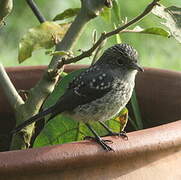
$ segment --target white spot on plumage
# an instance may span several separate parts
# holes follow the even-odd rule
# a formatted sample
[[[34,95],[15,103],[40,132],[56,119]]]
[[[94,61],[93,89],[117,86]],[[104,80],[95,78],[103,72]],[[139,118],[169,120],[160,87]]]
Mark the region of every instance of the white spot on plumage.
[[[103,80],[103,77],[101,76],[98,77],[100,78],[98,79]]]
[[[93,87],[93,82],[90,82],[90,87]]]

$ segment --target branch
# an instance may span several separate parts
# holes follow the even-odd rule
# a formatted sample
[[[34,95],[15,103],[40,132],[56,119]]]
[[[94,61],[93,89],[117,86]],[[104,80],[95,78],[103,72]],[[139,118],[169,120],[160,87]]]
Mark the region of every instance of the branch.
[[[136,30],[124,29],[126,30],[122,30],[121,33],[140,33],[140,30]]]
[[[37,6],[34,2],[33,0],[26,0],[27,3],[30,7],[35,15],[41,24],[42,23],[46,21],[46,19],[45,18]]]
[[[89,50],[85,51],[81,54],[78,56],[64,60],[65,61],[60,62],[59,66],[60,68],[64,65],[67,64],[74,63],[86,57],[87,57],[91,56],[93,52],[97,49],[104,40],[114,35],[119,33],[124,32],[123,30],[132,25],[138,22],[151,12],[151,11],[155,5],[158,5],[158,2],[161,0],[153,0],[152,3],[149,4],[142,13],[127,23],[122,26],[117,28],[114,30],[107,33],[102,33],[100,37],[97,41]]]
[[[25,103],[24,102],[16,90],[8,76],[2,64],[0,62],[0,83],[4,93],[5,93],[6,97],[7,97],[8,101],[13,109],[15,109],[19,106],[20,106]]]

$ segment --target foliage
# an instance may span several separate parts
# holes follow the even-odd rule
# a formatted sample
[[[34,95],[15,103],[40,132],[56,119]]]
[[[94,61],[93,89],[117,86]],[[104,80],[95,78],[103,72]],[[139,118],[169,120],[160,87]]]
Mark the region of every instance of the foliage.
[[[162,23],[163,24],[167,27],[168,27],[172,35],[177,41],[181,43],[181,7],[172,6],[167,8],[161,5],[160,6],[156,6],[153,10],[152,12],[157,16],[161,18],[165,19],[166,22]]]
[[[139,26],[137,26],[131,31],[129,32],[141,33],[148,34],[159,35],[165,37],[170,37],[170,33],[162,28],[157,27],[153,27],[144,29]]]
[[[74,17],[77,15],[80,10],[80,8],[71,8],[67,9],[61,13],[57,15],[55,15],[57,16],[53,18],[53,21],[62,20],[69,18]]]
[[[43,48],[48,49],[52,48],[56,44],[59,42],[64,35],[69,26],[69,24],[58,25],[57,23],[53,22],[45,22],[33,28],[29,29],[29,30],[24,36],[21,40],[19,44],[19,54],[18,59],[20,64],[21,63],[28,58],[31,57],[33,51]]]

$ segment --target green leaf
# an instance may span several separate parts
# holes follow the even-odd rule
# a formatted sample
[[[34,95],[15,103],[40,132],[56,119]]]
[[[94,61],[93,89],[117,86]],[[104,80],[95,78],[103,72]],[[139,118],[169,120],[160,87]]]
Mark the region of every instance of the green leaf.
[[[132,118],[129,116],[128,119],[131,125],[133,126],[134,130],[140,130],[140,129]]]
[[[86,127],[84,123],[78,122],[61,114],[60,114],[53,119],[47,123],[45,127],[36,139],[34,143],[34,147],[38,147],[56,144],[62,144],[67,142],[78,141],[82,140],[85,136],[92,136],[92,134],[88,128]],[[43,108],[47,108],[53,104],[55,104],[58,100],[64,93],[67,88],[70,81],[76,76],[80,73],[86,69],[80,69],[82,70],[75,71],[67,75],[61,80],[60,81],[51,95],[49,96],[44,104]],[[127,110],[123,109],[125,110],[121,111],[118,117],[110,120],[105,123],[116,132],[120,132],[125,126],[127,122],[126,116]],[[90,124],[96,131],[99,135],[103,136],[107,134],[107,131],[97,122],[91,122]],[[48,118],[47,116],[46,119]]]
[[[136,121],[135,122],[138,129],[143,129],[143,124],[141,116],[141,111],[140,113],[139,105],[137,99],[135,90],[134,89],[131,99],[131,103],[133,110],[133,111],[135,118]]]
[[[113,2],[113,6],[112,10],[114,14],[117,21],[119,22],[121,18],[120,12],[120,8],[117,0],[114,0]]]
[[[54,51],[52,52],[48,55],[53,56],[65,56],[65,55],[69,57],[73,57],[73,52],[71,51]]]
[[[152,11],[152,13],[159,17],[166,20],[164,21],[166,22],[162,22],[162,24],[169,28],[170,31],[172,35],[177,41],[181,43],[181,9],[180,7],[172,6],[167,8],[162,5],[158,5],[160,6],[155,6],[155,7]]]
[[[51,48],[61,40],[69,26],[69,24],[64,24],[64,26],[61,26],[57,24],[54,22],[45,22],[33,28],[29,29],[29,31],[24,35],[19,44],[19,50],[18,57],[19,63],[21,63],[28,58],[32,56],[32,52],[39,49],[43,48],[47,49]]]
[[[101,16],[106,22],[110,22],[111,20],[111,9],[106,7],[105,7],[103,11],[101,12]]]
[[[76,16],[79,12],[80,10],[80,8],[71,8],[67,9],[61,13],[56,16],[53,20],[53,21],[62,20],[72,17]]]
[[[118,43],[118,44],[122,43],[121,36],[119,33],[117,34],[116,34],[115,38],[116,36],[116,43]],[[114,25],[114,29],[118,28],[117,27],[115,23]]]
[[[151,34],[158,35],[166,37],[170,37],[170,33],[162,28],[158,27],[153,27],[144,29],[139,26],[137,26],[133,29],[133,33],[135,30],[135,32],[147,34]]]

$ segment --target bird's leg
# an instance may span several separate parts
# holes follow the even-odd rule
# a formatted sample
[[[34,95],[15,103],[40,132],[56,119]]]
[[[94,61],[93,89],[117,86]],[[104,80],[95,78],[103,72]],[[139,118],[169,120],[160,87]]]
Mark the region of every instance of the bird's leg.
[[[118,132],[113,132],[107,125],[102,122],[98,122],[108,131],[108,134],[105,136],[119,136],[127,140],[128,140],[128,136],[127,136],[125,131],[123,131],[116,133]]]
[[[106,144],[106,142],[112,142],[108,140],[103,140],[96,132],[88,123],[85,123],[85,124],[88,128],[94,135],[96,137],[88,137],[94,140],[99,144],[101,145],[104,150],[109,151],[114,151],[111,147]]]

